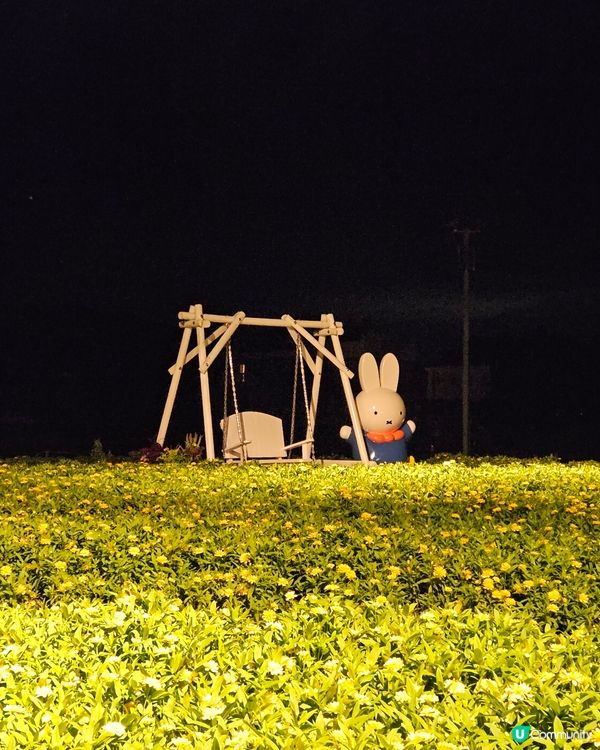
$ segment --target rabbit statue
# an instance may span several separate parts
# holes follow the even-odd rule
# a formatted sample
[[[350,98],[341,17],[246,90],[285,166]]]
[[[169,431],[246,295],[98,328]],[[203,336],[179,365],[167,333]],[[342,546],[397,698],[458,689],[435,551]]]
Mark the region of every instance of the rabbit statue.
[[[370,353],[364,353],[360,358],[358,367],[360,383],[362,390],[355,399],[364,434],[365,441],[369,458],[379,463],[386,463],[407,461],[407,444],[416,429],[415,423],[410,420],[405,422],[406,411],[404,401],[396,391],[398,385],[400,368],[398,360],[394,354],[388,353],[383,357],[379,369],[375,357]],[[354,458],[359,459],[357,443],[351,427],[343,426],[340,430],[340,437],[350,443]]]

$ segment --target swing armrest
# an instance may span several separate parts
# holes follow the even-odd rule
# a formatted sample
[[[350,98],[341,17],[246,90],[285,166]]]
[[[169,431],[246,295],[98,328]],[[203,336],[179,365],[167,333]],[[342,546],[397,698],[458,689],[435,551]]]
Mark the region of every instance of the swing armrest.
[[[314,439],[308,439],[306,440],[298,441],[293,443],[289,445],[284,446],[283,450],[287,451],[288,450],[305,445],[314,443]]]

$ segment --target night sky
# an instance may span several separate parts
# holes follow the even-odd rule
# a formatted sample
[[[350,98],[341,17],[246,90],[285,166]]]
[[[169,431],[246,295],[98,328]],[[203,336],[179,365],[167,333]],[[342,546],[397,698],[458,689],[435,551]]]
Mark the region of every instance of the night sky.
[[[427,400],[426,367],[461,364],[460,271],[450,223],[480,227],[473,275],[472,363],[490,367],[490,393],[473,407],[473,452],[600,459],[597,365],[598,337],[598,195],[600,111],[598,99],[600,4],[575,0],[518,3],[493,0],[298,2],[99,2],[19,2],[3,23],[3,199],[0,340],[0,455],[87,453],[95,437],[116,454],[148,445],[155,436],[180,338],[176,313],[199,301],[211,312],[312,317],[331,311],[344,323],[350,350],[396,351],[403,367],[400,390],[418,427],[414,450],[418,458],[460,448],[460,404]],[[290,340],[279,331],[241,338],[235,356],[248,362],[249,378],[240,395],[277,414],[289,406],[293,359],[279,356]],[[317,447],[326,454],[345,451],[336,431],[348,420],[337,380],[326,385]],[[193,370],[184,382],[168,443],[178,443],[187,431],[203,432]],[[223,373],[220,365],[214,380],[218,416]]]

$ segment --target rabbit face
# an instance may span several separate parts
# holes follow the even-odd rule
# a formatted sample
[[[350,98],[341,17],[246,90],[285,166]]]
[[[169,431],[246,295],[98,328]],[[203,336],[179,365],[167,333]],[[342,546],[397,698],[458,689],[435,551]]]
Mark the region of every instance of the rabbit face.
[[[399,428],[404,422],[406,414],[405,406],[402,398],[396,391],[381,387],[360,392],[356,399],[357,406],[363,429],[368,432],[391,432]]]

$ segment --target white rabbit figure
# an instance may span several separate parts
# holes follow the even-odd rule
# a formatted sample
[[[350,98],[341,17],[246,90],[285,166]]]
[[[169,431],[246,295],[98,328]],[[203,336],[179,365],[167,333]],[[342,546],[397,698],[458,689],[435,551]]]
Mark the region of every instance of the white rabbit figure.
[[[383,357],[379,369],[375,357],[370,353],[364,353],[359,360],[359,379],[362,390],[355,399],[360,418],[368,454],[370,459],[380,463],[407,461],[407,443],[415,431],[417,425],[411,420],[405,422],[406,411],[403,399],[396,391],[399,379],[399,362],[394,354],[388,353]],[[357,443],[351,427],[343,426],[340,430],[340,437],[351,444],[354,458],[359,459]]]

